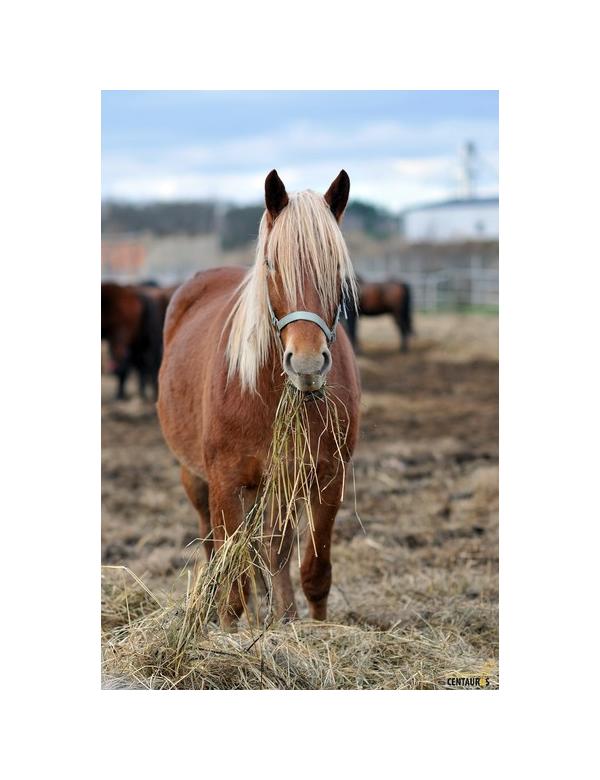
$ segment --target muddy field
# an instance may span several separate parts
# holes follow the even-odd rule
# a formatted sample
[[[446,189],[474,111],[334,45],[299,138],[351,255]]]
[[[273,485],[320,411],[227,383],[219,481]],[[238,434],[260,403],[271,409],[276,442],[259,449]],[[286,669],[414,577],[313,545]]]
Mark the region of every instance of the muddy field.
[[[486,676],[488,688],[498,686],[498,320],[491,315],[418,315],[412,351],[404,356],[397,351],[398,338],[390,319],[383,317],[360,322],[361,348],[359,359],[363,388],[361,439],[354,461],[357,519],[351,490],[339,514],[334,532],[333,585],[330,600],[330,622],[405,638],[427,638],[427,659],[412,653],[393,687],[449,687],[448,676]],[[102,469],[102,563],[128,566],[156,594],[185,592],[187,563],[198,545],[196,518],[179,483],[179,468],[162,440],[152,405],[137,400],[113,402],[113,378],[102,377]],[[129,576],[108,568],[105,578]],[[301,616],[307,613],[297,587]],[[298,583],[297,564],[293,564],[294,580]]]

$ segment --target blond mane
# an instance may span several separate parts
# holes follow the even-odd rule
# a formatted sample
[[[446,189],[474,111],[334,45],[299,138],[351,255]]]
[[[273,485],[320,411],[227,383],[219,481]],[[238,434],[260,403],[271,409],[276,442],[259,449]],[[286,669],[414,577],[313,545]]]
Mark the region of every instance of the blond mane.
[[[295,310],[303,308],[303,280],[308,276],[312,279],[327,321],[331,326],[342,295],[348,306],[356,306],[357,296],[356,280],[346,245],[338,225],[323,195],[308,190],[289,195],[289,203],[275,220],[269,232],[266,211],[260,223],[255,262],[236,291],[236,301],[226,324],[231,325],[227,344],[228,380],[237,374],[243,390],[255,391],[259,373],[267,361],[270,351],[279,347],[269,315],[267,279],[271,269],[276,268],[286,299]]]

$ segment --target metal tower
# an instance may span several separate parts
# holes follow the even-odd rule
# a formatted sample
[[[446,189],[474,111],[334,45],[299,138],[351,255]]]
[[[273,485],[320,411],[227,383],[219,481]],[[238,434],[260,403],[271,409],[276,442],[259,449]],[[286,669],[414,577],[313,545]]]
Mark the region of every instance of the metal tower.
[[[471,199],[475,196],[475,183],[477,175],[477,152],[475,143],[472,141],[468,141],[462,146],[460,157],[460,193],[462,197]]]

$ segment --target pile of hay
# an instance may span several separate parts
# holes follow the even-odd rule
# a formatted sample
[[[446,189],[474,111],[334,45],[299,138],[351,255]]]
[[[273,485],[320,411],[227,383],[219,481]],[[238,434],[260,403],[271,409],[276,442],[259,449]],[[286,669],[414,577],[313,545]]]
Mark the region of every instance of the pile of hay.
[[[192,619],[187,602],[157,604],[156,598],[136,579],[110,577],[107,571],[103,588],[103,688],[165,689],[429,689],[446,688],[449,677],[468,677],[481,667],[481,660],[455,631],[426,626],[422,628],[393,626],[388,630],[378,630],[365,626],[299,621],[287,624],[276,624],[264,629],[243,628],[234,634],[224,632],[211,625],[192,639],[188,629]],[[493,664],[486,672],[491,689],[498,687],[497,665]],[[118,613],[124,622],[115,624]]]

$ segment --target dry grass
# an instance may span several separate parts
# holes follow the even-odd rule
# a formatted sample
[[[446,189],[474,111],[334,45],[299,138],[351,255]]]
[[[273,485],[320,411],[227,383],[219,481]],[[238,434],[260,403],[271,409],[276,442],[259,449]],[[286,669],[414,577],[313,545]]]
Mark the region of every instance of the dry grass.
[[[106,582],[103,604],[104,653],[103,686],[109,688],[174,689],[436,689],[447,687],[447,678],[485,674],[492,689],[498,685],[496,660],[485,657],[465,640],[458,626],[434,627],[426,621],[409,627],[394,624],[385,630],[365,626],[305,621],[273,625],[259,632],[250,628],[242,629],[235,634],[223,632],[212,625],[191,637],[188,625],[196,618],[188,613],[196,609],[188,600],[159,606],[138,580],[121,581],[121,589]],[[135,614],[115,628],[115,614],[125,615],[124,602],[135,605]],[[475,606],[467,617],[477,618]]]

